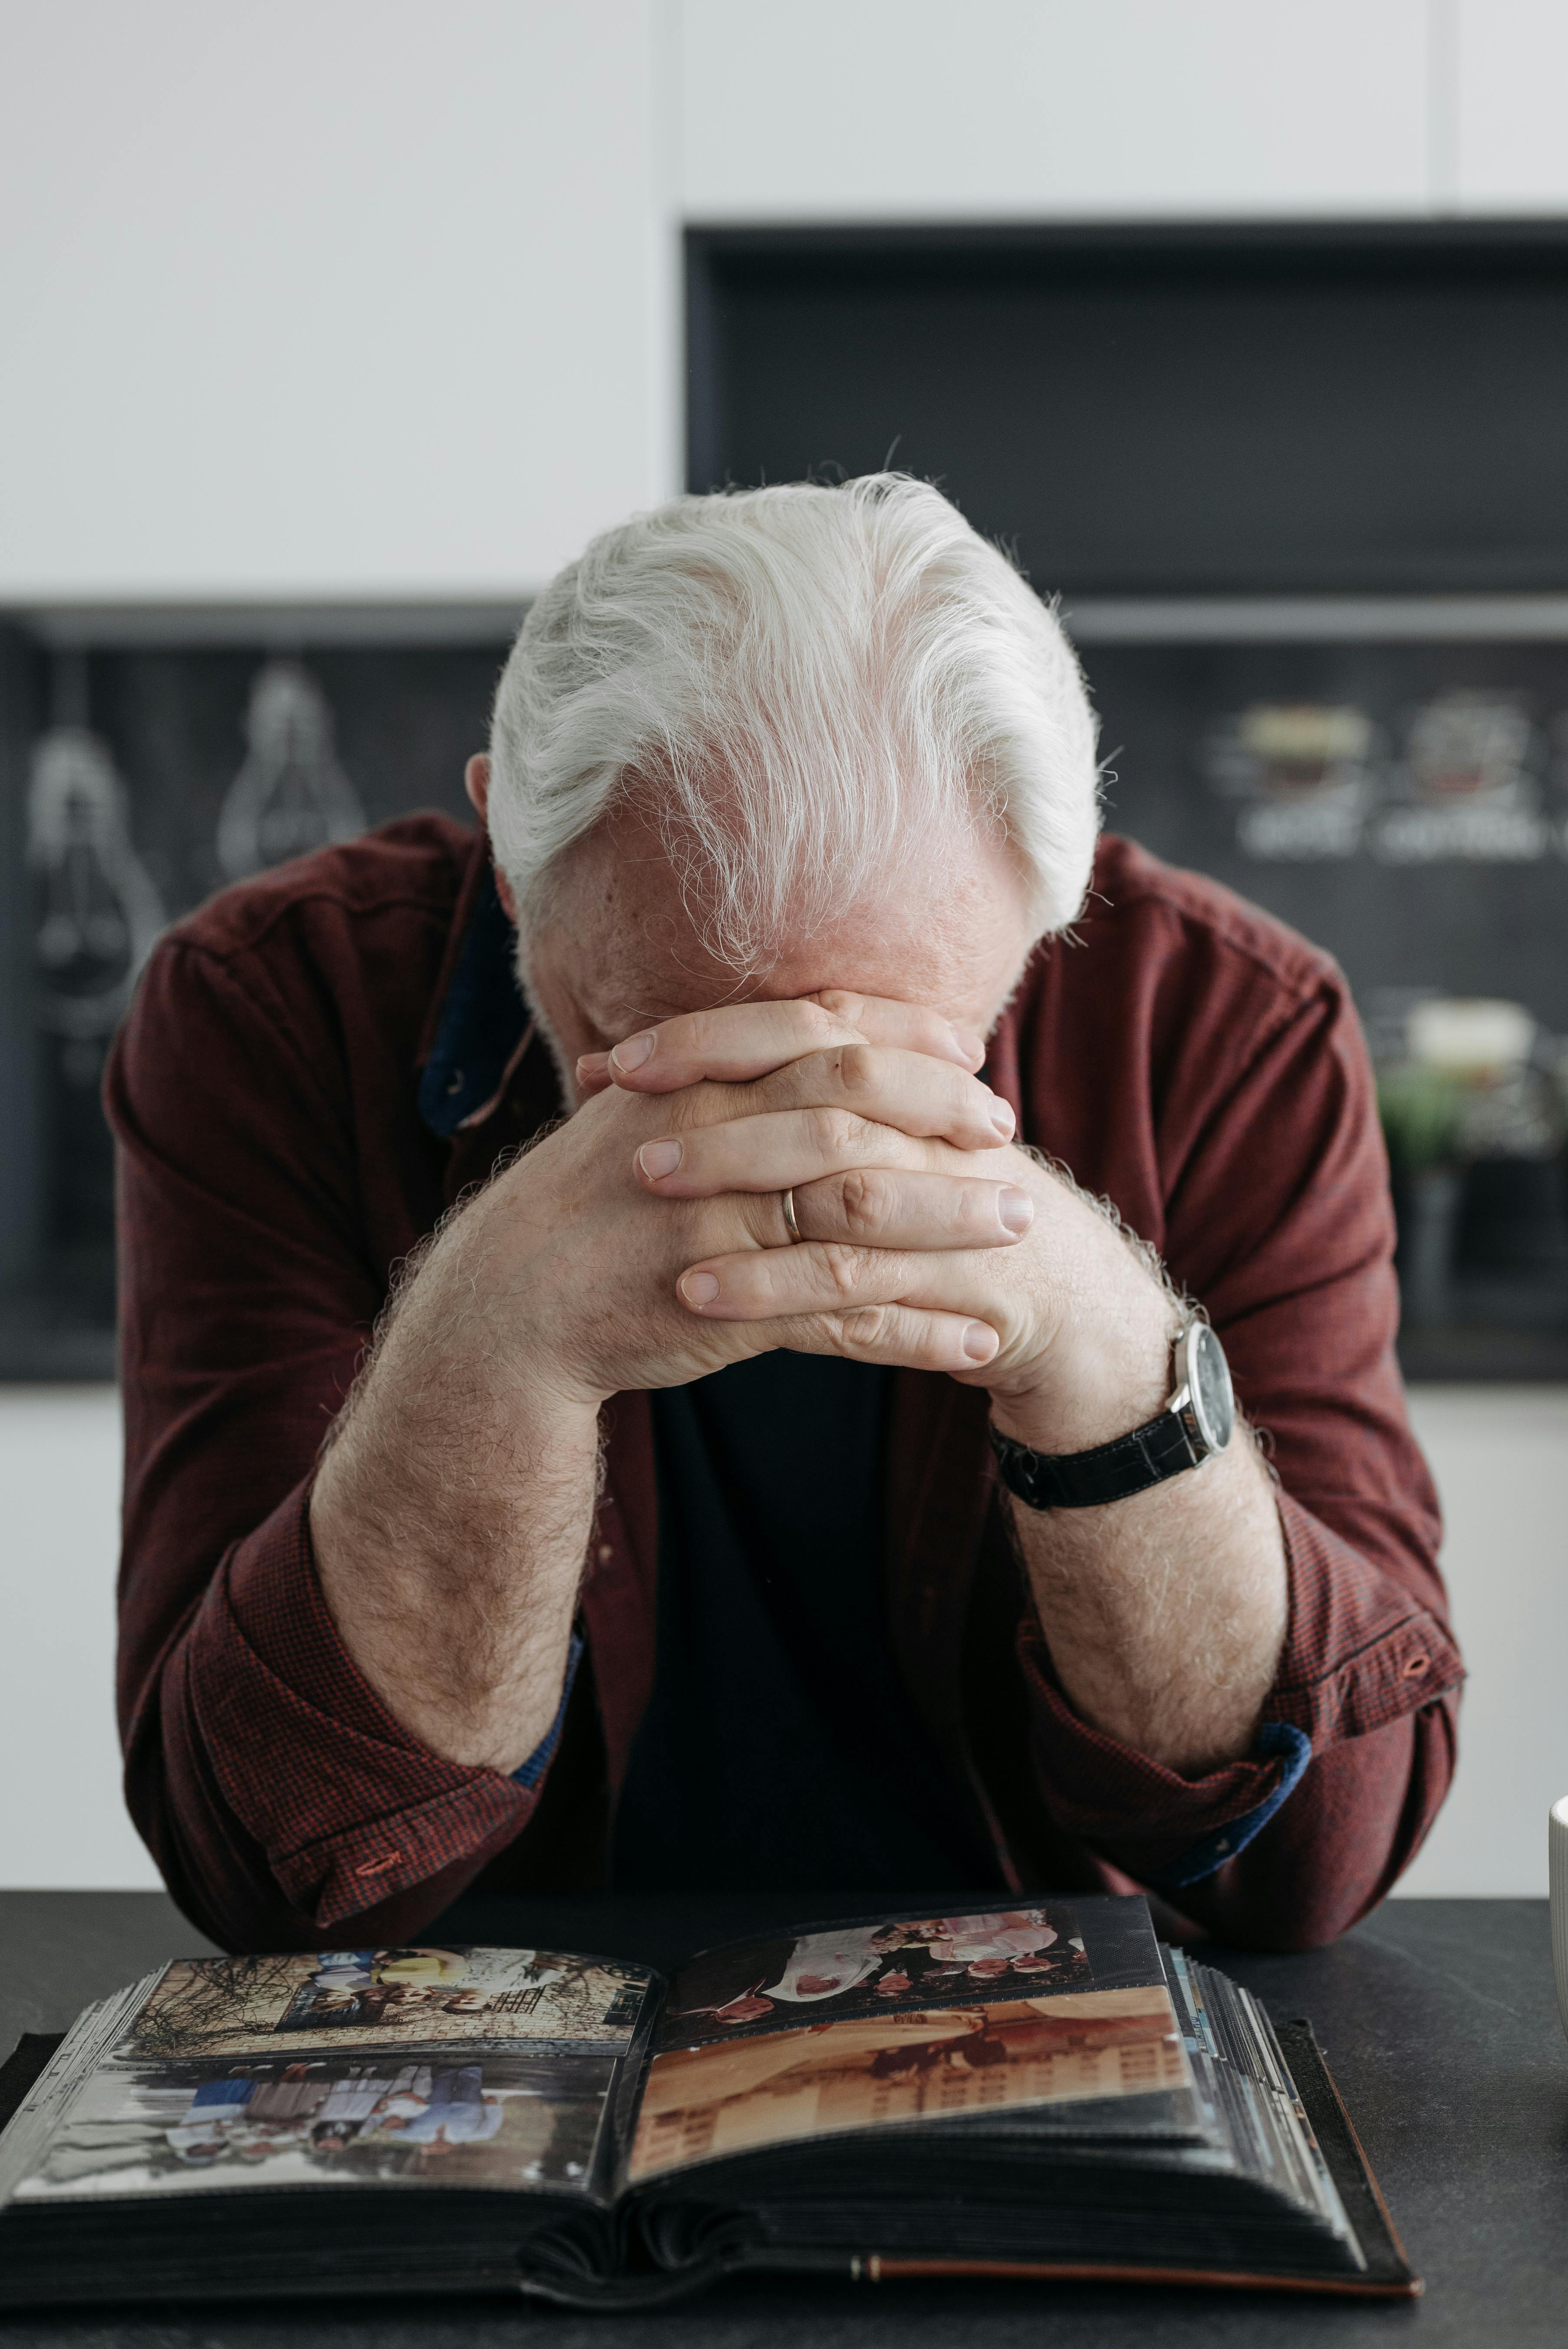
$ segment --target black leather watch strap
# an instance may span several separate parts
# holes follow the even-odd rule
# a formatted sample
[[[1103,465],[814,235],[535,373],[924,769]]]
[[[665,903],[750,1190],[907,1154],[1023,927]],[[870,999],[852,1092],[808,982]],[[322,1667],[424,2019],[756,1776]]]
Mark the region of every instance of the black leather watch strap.
[[[1004,1484],[1029,1506],[1037,1510],[1095,1506],[1128,1497],[1198,1464],[1207,1455],[1192,1440],[1181,1414],[1169,1409],[1151,1422],[1100,1447],[1061,1457],[1039,1453],[1004,1435],[992,1424],[989,1435]]]

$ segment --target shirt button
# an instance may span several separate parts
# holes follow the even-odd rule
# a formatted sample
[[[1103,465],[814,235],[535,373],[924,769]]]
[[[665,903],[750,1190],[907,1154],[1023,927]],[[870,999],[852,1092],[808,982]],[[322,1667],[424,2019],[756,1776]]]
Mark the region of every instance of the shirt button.
[[[1425,1674],[1430,1666],[1430,1658],[1422,1652],[1410,1657],[1403,1667],[1403,1677],[1416,1678]]]
[[[605,1543],[599,1546],[597,1553],[598,1561],[602,1564],[608,1563],[614,1556],[613,1547],[609,1544]]]
[[[464,1071],[456,1069],[448,1080],[446,1092],[449,1098],[455,1098],[463,1091],[466,1081]]]

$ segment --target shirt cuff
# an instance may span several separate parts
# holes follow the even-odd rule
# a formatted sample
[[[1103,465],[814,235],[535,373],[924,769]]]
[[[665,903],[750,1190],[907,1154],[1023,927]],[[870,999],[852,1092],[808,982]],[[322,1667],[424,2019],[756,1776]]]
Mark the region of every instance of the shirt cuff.
[[[1264,1763],[1278,1755],[1282,1766],[1272,1788],[1253,1807],[1219,1830],[1207,1834],[1186,1853],[1164,1866],[1151,1880],[1156,1889],[1180,1889],[1191,1886],[1214,1874],[1245,1847],[1284,1805],[1302,1779],[1312,1758],[1312,1742],[1305,1733],[1284,1722],[1274,1721],[1262,1723],[1254,1746],[1254,1758]]]
[[[1190,1885],[1216,1871],[1260,1831],[1300,1783],[1312,1755],[1309,1735],[1288,1723],[1266,1723],[1252,1754],[1193,1779],[1185,1777],[1085,1723],[1074,1713],[1057,1684],[1043,1634],[1031,1619],[1020,1629],[1019,1657],[1030,1699],[1033,1751],[1043,1799],[1054,1824],[1145,1885]]]
[[[1322,1780],[1321,1758],[1349,1741],[1364,1739],[1449,1695],[1463,1679],[1463,1667],[1446,1624],[1390,1571],[1281,1491],[1276,1495],[1290,1591],[1287,1638],[1252,1754],[1197,1778],[1185,1778],[1081,1722],[1062,1694],[1041,1628],[1031,1614],[1020,1627],[1018,1653],[1030,1702],[1032,1747],[1042,1801],[1054,1824],[1147,1885],[1176,1890],[1210,1878],[1251,1843],[1308,1779],[1299,1801],[1310,1805]],[[1315,1753],[1321,1768],[1307,1777]]]
[[[309,1485],[298,1487],[260,1528],[225,1555],[188,1634],[187,1682],[200,1738],[225,1805],[260,1851],[288,1901],[324,1931],[468,1861],[477,1867],[517,1836],[532,1814],[548,1754],[531,1783],[447,1761],[424,1747],[384,1706],[345,1649],[320,1589],[309,1537]]]
[[[536,1790],[553,1758],[559,1744],[584,1643],[582,1635],[574,1630],[572,1634],[560,1702],[556,1714],[545,1736],[521,1766],[511,1774],[512,1780],[531,1792]]]

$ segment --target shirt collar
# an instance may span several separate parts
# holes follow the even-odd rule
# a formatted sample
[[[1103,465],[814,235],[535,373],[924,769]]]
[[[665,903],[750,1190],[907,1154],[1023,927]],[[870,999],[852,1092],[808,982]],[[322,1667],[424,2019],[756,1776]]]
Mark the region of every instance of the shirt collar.
[[[418,1105],[424,1122],[436,1134],[448,1139],[491,1108],[529,1039],[530,1024],[516,979],[514,929],[500,903],[491,862],[482,849],[459,899],[418,1088]]]

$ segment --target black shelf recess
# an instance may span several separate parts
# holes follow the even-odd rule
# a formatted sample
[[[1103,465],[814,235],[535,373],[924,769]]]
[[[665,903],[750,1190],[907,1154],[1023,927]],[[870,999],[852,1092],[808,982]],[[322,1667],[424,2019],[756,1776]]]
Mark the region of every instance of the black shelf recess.
[[[1005,537],[1041,588],[1073,595],[1526,592],[1568,587],[1568,222],[1125,227],[692,228],[686,234],[689,488],[900,468],[940,481],[982,533]]]

